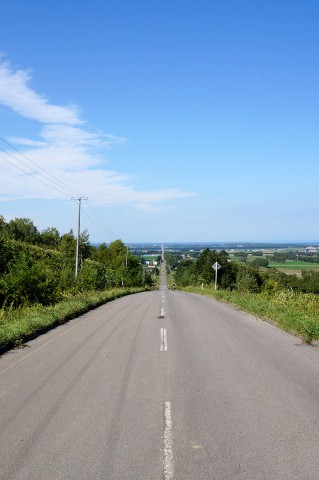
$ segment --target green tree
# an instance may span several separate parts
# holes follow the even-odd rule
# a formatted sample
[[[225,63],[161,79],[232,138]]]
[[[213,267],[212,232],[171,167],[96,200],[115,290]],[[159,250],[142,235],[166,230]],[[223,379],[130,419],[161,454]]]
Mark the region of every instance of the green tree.
[[[51,248],[58,249],[60,242],[60,235],[57,229],[53,227],[49,227],[41,232],[40,240],[42,245],[47,246],[45,247]]]
[[[263,267],[266,268],[268,267],[269,263],[268,259],[264,257],[259,257],[257,258],[256,258],[250,262],[251,265],[257,268]]]
[[[6,234],[10,239],[24,242],[33,244],[39,242],[40,235],[37,229],[31,220],[27,218],[15,218],[15,219],[6,224],[4,229]]]
[[[92,254],[92,258],[96,261],[104,265],[106,265],[108,260],[108,248],[106,244],[107,243],[103,243],[93,250]]]
[[[238,264],[238,267],[236,277],[236,289],[242,292],[247,292],[258,293],[260,290],[263,282],[262,277],[257,270],[248,264]]]
[[[124,243],[120,240],[116,240],[111,242],[107,250],[106,257],[106,264],[108,268],[114,271],[117,281],[117,285],[121,286],[123,284],[126,286],[138,286],[142,284],[142,267],[138,258],[133,256]]]
[[[175,270],[174,277],[175,281],[178,286],[182,287],[190,285],[194,285],[199,282],[198,275],[195,271],[195,262],[189,259],[184,259],[179,262]]]
[[[90,258],[93,253],[94,249],[91,245],[89,239],[89,234],[87,230],[85,230],[80,234],[79,245],[79,253],[82,263],[85,259]]]
[[[67,261],[75,264],[76,246],[76,240],[73,233],[73,232],[72,228],[69,233],[62,235],[60,241],[59,250]]]
[[[198,278],[204,283],[209,284],[213,282],[215,277],[215,273],[213,268],[213,264],[217,261],[217,256],[216,251],[212,251],[207,248],[202,251],[195,263],[195,271]]]
[[[287,259],[289,255],[287,253],[283,252],[274,252],[273,254],[272,261],[275,262],[280,263],[284,263]]]
[[[302,271],[302,278],[300,286],[301,291],[305,293],[312,293],[319,294],[319,272],[317,271]]]

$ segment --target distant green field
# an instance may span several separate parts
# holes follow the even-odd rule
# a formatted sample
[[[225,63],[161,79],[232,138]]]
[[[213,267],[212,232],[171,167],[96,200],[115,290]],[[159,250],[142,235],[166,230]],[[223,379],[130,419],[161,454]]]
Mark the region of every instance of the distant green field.
[[[155,254],[157,255],[143,255],[143,257],[146,261],[150,261],[152,262],[156,260],[159,255],[160,254]]]
[[[305,262],[292,260],[285,260],[287,261],[283,263],[269,262],[269,268],[283,269],[288,270],[299,270],[297,271],[306,270],[318,270],[319,268],[319,264],[309,262]]]

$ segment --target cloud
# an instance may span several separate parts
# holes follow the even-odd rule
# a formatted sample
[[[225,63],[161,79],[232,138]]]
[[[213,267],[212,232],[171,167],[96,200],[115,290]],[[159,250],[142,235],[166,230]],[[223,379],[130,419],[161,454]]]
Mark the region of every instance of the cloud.
[[[37,138],[26,138],[20,135],[11,136],[9,142],[23,147],[23,155],[6,147],[7,153],[1,151],[0,156],[3,166],[1,173],[2,177],[1,200],[6,201],[16,199],[60,199],[72,196],[71,190],[87,197],[97,205],[126,205],[141,210],[158,211],[164,203],[180,198],[187,198],[195,194],[178,189],[154,190],[137,190],[134,185],[135,176],[121,174],[105,168],[105,152],[126,142],[125,138],[108,133],[90,131],[85,128],[76,108],[72,106],[64,107],[50,104],[46,97],[38,94],[30,87],[31,76],[30,71],[14,70],[8,62],[4,62],[0,61],[0,104],[4,105],[23,117],[35,120],[41,123]]]
[[[48,143],[46,142],[33,140],[31,139],[20,137],[9,137],[8,140],[11,144],[27,146],[31,147],[43,147],[48,146]]]
[[[77,127],[66,125],[47,125],[42,129],[41,134],[42,137],[49,142],[56,145],[65,145],[84,146],[85,148],[90,147],[104,147],[111,148],[115,145],[125,143],[126,139],[125,138],[116,136],[111,134],[101,133],[93,133]]]
[[[78,113],[78,109],[73,105],[65,106],[61,106],[50,104],[48,100],[44,95],[40,95],[30,88],[29,84],[31,80],[31,75],[30,71],[18,69],[14,69],[9,62],[0,61],[0,103],[26,118],[32,119],[42,123],[67,124],[75,125],[82,123]]]
[[[19,145],[34,147],[29,149],[24,150],[24,154],[32,161],[55,174],[61,168],[66,171],[77,171],[89,167],[94,168],[106,162],[102,154],[105,149],[109,150],[116,145],[124,144],[126,140],[125,138],[109,134],[90,132],[78,127],[67,125],[45,125],[39,132],[40,140],[33,140],[21,137],[10,137],[10,142]]]

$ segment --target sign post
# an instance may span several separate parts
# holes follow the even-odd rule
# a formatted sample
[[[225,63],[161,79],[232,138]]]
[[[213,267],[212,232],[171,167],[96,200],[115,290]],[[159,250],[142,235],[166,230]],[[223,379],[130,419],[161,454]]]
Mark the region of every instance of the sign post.
[[[212,267],[215,271],[215,290],[217,290],[217,274],[218,270],[222,267],[221,266],[218,262],[215,262],[212,266]]]

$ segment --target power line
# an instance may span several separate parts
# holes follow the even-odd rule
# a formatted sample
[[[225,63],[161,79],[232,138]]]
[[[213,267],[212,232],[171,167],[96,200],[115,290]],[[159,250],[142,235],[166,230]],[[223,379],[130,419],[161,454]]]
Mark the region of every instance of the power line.
[[[92,222],[99,231],[111,241],[113,241],[117,238],[114,236],[109,236],[111,235],[99,226],[88,214],[87,209],[83,209],[82,211],[85,216]]]
[[[36,176],[35,175],[34,173],[30,172],[27,171],[15,164],[4,158],[0,155],[0,158],[9,164],[21,171],[27,175],[32,177],[39,182],[65,195],[66,195],[65,192],[47,183]]]
[[[38,172],[35,173],[37,173],[41,176],[42,176],[47,180],[59,186],[59,187],[67,190],[74,195],[78,196],[79,192],[76,191],[68,186],[67,184],[60,180],[45,169],[28,157],[22,152],[1,137],[0,136],[0,140],[1,140],[7,145],[14,150],[20,155],[26,159],[26,160],[46,174],[49,178],[47,178],[42,174]],[[2,149],[0,146],[0,150],[1,150],[14,159],[28,168],[31,168],[26,163],[21,160],[20,160],[7,151]]]
[[[106,223],[95,207],[93,205],[91,201],[89,200],[88,199],[88,204],[90,209],[97,219],[97,220],[101,222],[104,227],[109,233],[109,235],[115,239],[117,237],[115,233],[112,230]]]
[[[41,171],[35,171],[28,163],[18,158],[10,152],[0,147],[0,150],[5,154],[17,162],[17,164],[0,155],[0,158],[7,163],[46,186],[68,197],[72,194],[79,198],[84,199],[83,195],[70,187],[64,182],[60,180],[28,157],[22,152],[8,142],[2,137],[0,135],[0,140],[10,147],[13,150],[23,157],[31,164]],[[104,235],[111,240],[118,238],[112,230],[106,223],[94,206],[91,201],[88,201],[88,208],[95,218],[98,223],[97,224],[84,208],[83,211],[87,217]],[[41,173],[42,170],[45,174]]]

